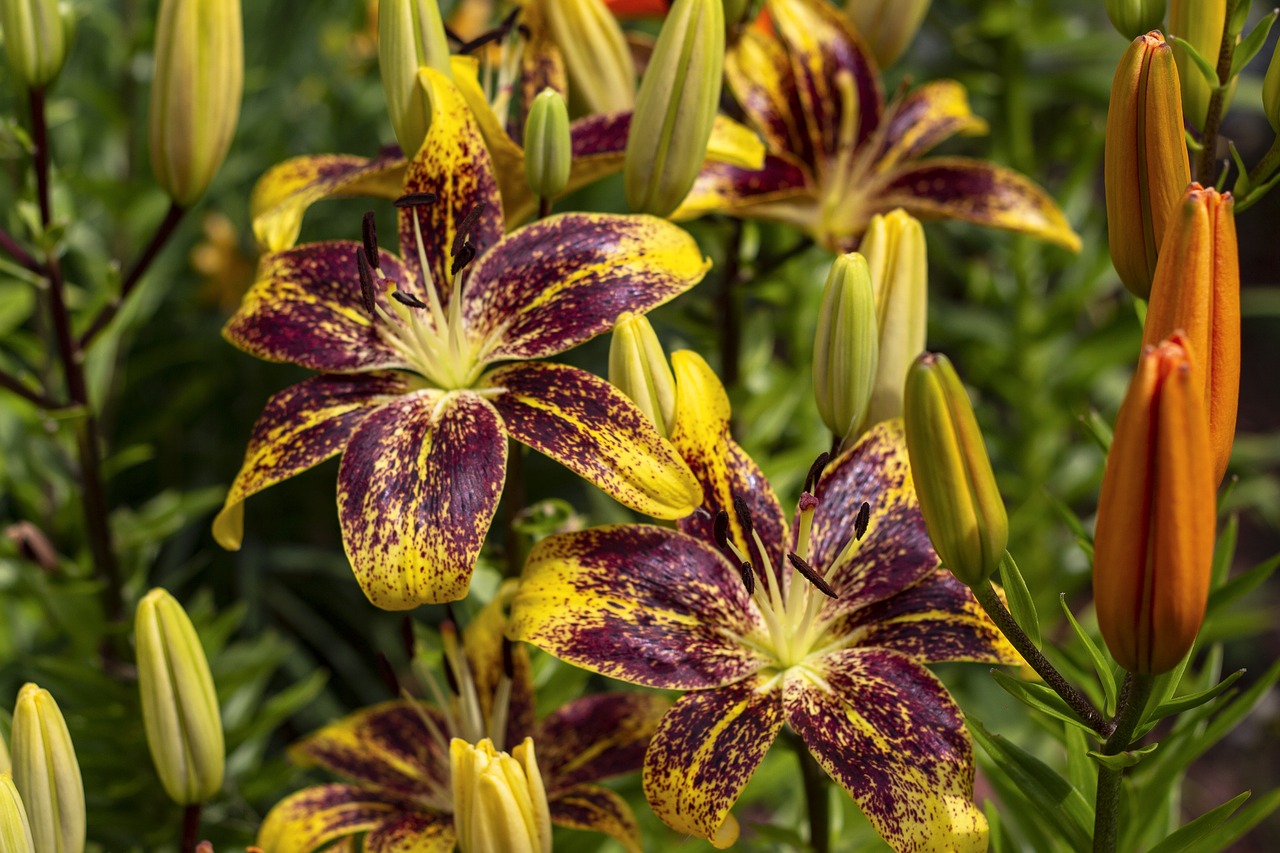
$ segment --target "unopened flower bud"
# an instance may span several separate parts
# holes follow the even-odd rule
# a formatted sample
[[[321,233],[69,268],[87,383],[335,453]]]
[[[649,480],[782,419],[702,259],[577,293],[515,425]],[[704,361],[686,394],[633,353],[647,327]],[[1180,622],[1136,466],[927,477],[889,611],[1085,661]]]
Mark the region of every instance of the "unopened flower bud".
[[[1161,34],[1153,31],[1134,40],[1124,55],[1115,73],[1107,119],[1104,164],[1104,175],[1109,244],[1113,263],[1124,285],[1138,298],[1148,298],[1160,246],[1173,208],[1191,179],[1185,141],[1178,73],[1170,49]]]
[[[1188,351],[1185,340],[1176,335],[1155,347],[1146,347],[1119,412],[1101,487],[1094,545],[1093,593],[1099,626],[1111,654],[1122,667],[1137,674],[1156,675],[1172,669],[1190,649],[1204,617],[1214,550],[1215,507],[1213,471],[1205,408],[1192,366],[1197,354]]]
[[[181,605],[166,591],[157,587],[145,595],[138,606],[135,622],[135,638],[143,720],[152,759],[167,795],[180,805],[191,805],[209,800],[221,787],[225,761],[224,737],[217,698],[207,660],[196,631]]]
[[[419,85],[418,72],[424,65],[452,79],[450,55],[438,0],[381,0],[378,13],[379,50],[379,67],[390,120],[400,146],[407,158],[414,158],[425,138],[431,121],[431,107],[428,93]]]
[[[1170,0],[1170,15],[1169,32],[1187,41],[1212,66],[1217,66],[1226,19],[1226,0]],[[1197,129],[1203,129],[1213,89],[1183,47],[1175,45],[1173,51],[1180,77],[1183,113],[1187,121]]]
[[[915,359],[925,348],[927,323],[927,257],[924,233],[920,222],[900,208],[884,216],[877,215],[872,218],[860,248],[869,268],[875,297],[879,350],[874,386],[866,423],[870,424],[902,416],[904,386],[908,370]]]
[[[156,63],[150,103],[150,149],[152,169],[157,182],[177,205],[188,207],[202,196],[225,159],[236,129],[243,87],[243,42],[240,0],[161,0],[156,32]]]
[[[12,764],[7,745],[4,737],[0,735],[0,773],[12,773]]]
[[[857,437],[865,422],[876,376],[878,354],[876,306],[868,263],[861,254],[853,253],[837,257],[827,277],[818,318],[813,355],[813,385],[818,409],[823,421],[834,436],[847,444]]]
[[[551,199],[563,192],[568,182],[572,160],[571,141],[567,106],[562,96],[554,89],[546,88],[534,98],[526,121],[524,137],[525,169],[527,181],[534,194],[545,199]]]
[[[640,87],[627,144],[624,165],[624,188],[628,203],[633,210],[665,217],[678,207],[692,187],[703,164],[719,104],[724,71],[725,45],[723,0],[676,0],[660,33]]]
[[[536,760],[532,738],[527,738],[509,754],[495,750],[492,740],[486,738],[474,745],[457,737],[451,741],[450,758],[455,831],[458,849],[463,853],[486,853],[499,850],[547,853],[551,850],[551,824],[547,796]]]
[[[63,715],[50,693],[29,682],[19,692],[13,714],[11,743],[14,781],[27,813],[35,848],[42,853],[83,853],[86,835],[86,814],[82,779],[74,749]]]
[[[620,316],[614,327],[610,345],[608,376],[610,382],[628,396],[653,423],[662,437],[669,437],[675,419],[676,388],[674,376],[665,352],[651,324],[645,316],[626,313]]]
[[[1275,132],[1280,135],[1280,42],[1278,42],[1265,75],[1263,87],[1263,98],[1264,110]]]
[[[1166,0],[1106,0],[1105,6],[1108,17],[1116,30],[1125,38],[1133,39],[1153,30],[1160,28],[1164,18],[1167,6]]]
[[[942,562],[961,582],[973,587],[985,581],[1003,558],[1008,540],[1008,519],[969,398],[949,360],[941,354],[924,353],[913,363],[907,378],[905,393],[905,432],[912,475],[930,539]]]
[[[20,796],[8,772],[0,772],[0,853],[34,853],[34,842],[28,818]]]
[[[67,29],[60,14],[58,0],[0,0],[0,25],[3,29],[4,47],[11,69],[20,82],[30,88],[44,87],[55,79],[65,62],[68,39]]]
[[[631,110],[635,102],[635,73],[633,59],[624,34],[616,18],[602,0],[540,0],[540,8],[554,41],[563,55],[568,78],[570,100],[577,114],[609,114]]]
[[[847,0],[845,7],[846,13],[871,50],[879,67],[884,68],[896,61],[917,33],[930,6],[930,0]]]

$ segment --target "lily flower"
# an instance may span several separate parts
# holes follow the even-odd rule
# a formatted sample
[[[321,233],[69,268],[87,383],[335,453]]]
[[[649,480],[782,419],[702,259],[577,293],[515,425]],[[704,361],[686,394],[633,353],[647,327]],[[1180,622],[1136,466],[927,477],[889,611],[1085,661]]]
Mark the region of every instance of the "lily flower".
[[[644,312],[695,285],[709,268],[689,234],[652,217],[573,214],[553,216],[503,238],[503,218],[492,166],[475,122],[456,88],[442,74],[423,69],[432,94],[433,120],[423,148],[405,174],[406,204],[398,211],[402,259],[380,249],[368,216],[363,242],[314,243],[265,257],[258,279],[223,332],[231,343],[259,358],[296,364],[322,373],[272,397],[256,425],[240,471],[214,524],[214,535],[225,548],[238,548],[243,533],[243,503],[249,496],[339,453],[338,509],[346,553],[369,600],[386,610],[463,598],[503,487],[508,436],[552,457],[633,509],[660,518],[678,518],[696,507],[700,488],[684,464],[642,414],[604,380],[576,368],[539,361],[611,329],[620,312]]]
[[[1034,182],[1014,171],[983,160],[949,156],[920,160],[925,153],[954,134],[984,134],[988,125],[970,112],[964,88],[953,80],[931,82],[884,103],[881,80],[870,53],[846,17],[824,0],[768,0],[766,7],[773,31],[750,27],[727,53],[726,82],[748,119],[765,141],[767,152],[763,168],[755,169],[720,162],[705,167],[689,196],[671,218],[685,219],[713,212],[797,224],[827,248],[842,252],[852,251],[874,215],[901,207],[918,218],[949,218],[1029,234],[1078,252],[1081,242],[1052,198]]]
[[[456,801],[450,763],[451,740],[515,751],[529,738],[544,789],[552,823],[565,827],[602,832],[618,839],[628,851],[640,852],[639,830],[632,810],[620,795],[596,782],[640,769],[647,742],[670,702],[659,695],[639,692],[599,693],[576,699],[535,722],[535,697],[527,649],[504,642],[505,619],[502,594],[472,619],[461,641],[449,623],[442,627],[447,686],[442,687],[425,666],[414,666],[435,697],[435,707],[410,697],[365,708],[305,738],[290,749],[290,758],[297,764],[322,768],[348,780],[302,789],[274,806],[262,824],[257,843],[265,853],[309,853],[337,840],[328,850],[356,850],[355,837],[363,832],[366,853],[388,853],[407,850],[447,853],[456,845],[455,810],[468,804]]]
[[[608,526],[545,538],[533,548],[513,604],[509,633],[579,667],[635,684],[686,691],[659,725],[645,757],[644,787],[651,806],[674,830],[716,840],[732,807],[785,723],[803,740],[819,764],[852,796],[876,830],[897,850],[986,850],[987,822],[972,802],[974,777],[972,746],[957,704],[924,664],[959,660],[1009,664],[1019,660],[966,588],[938,566],[915,495],[900,419],[880,423],[836,459],[815,462],[791,526],[760,470],[728,434],[729,403],[721,383],[698,355],[684,350],[673,355],[678,391],[673,442],[704,484],[703,510],[679,522],[679,530],[643,525]]]

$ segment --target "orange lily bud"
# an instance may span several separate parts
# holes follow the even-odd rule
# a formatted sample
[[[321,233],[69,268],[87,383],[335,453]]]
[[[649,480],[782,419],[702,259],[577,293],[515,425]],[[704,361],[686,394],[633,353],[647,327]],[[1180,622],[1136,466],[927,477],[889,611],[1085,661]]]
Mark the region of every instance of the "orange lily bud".
[[[1170,49],[1159,32],[1153,31],[1133,41],[1118,66],[1113,83],[1107,121],[1104,166],[1108,235],[1112,260],[1123,283],[1136,296],[1145,299],[1149,293],[1159,250],[1172,209],[1190,181],[1178,75]]]
[[[1226,19],[1226,0],[1171,0],[1169,32],[1187,41],[1213,66],[1217,65]],[[1211,86],[1195,65],[1185,49],[1175,45],[1172,51],[1182,78],[1181,98],[1185,117],[1197,130],[1204,127],[1212,92]]]
[[[1214,548],[1215,506],[1207,418],[1186,339],[1177,334],[1144,352],[1119,413],[1100,494],[1095,542],[1093,587],[1099,627],[1113,656],[1125,669],[1138,674],[1156,675],[1174,668],[1191,647],[1204,617]]]
[[[1192,184],[1172,214],[1157,266],[1142,342],[1149,347],[1181,329],[1196,358],[1197,383],[1207,408],[1215,487],[1221,482],[1230,456],[1236,425],[1241,356],[1240,282],[1238,254],[1232,195]]]

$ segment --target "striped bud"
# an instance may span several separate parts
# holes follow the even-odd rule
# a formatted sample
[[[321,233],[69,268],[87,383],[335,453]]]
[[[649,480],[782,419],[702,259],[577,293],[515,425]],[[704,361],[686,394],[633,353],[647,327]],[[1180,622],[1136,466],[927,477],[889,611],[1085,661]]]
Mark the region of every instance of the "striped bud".
[[[1161,251],[1144,328],[1143,346],[1153,346],[1179,330],[1195,356],[1194,372],[1208,415],[1215,488],[1221,481],[1229,460],[1235,431],[1241,364],[1240,274],[1232,195],[1192,184],[1175,208]]]
[[[551,199],[562,193],[568,182],[572,160],[571,140],[567,107],[562,96],[554,89],[546,88],[534,98],[526,121],[524,137],[525,169],[527,181],[534,194],[545,199]]]
[[[911,471],[928,534],[943,564],[963,583],[972,587],[988,579],[1006,552],[1008,536],[1008,519],[972,407],[960,380],[948,359],[941,354],[923,353],[912,366],[907,376],[904,405],[905,432]]]
[[[34,842],[28,818],[20,796],[8,772],[0,772],[0,853],[34,853]]]
[[[1191,648],[1205,613],[1213,554],[1215,517],[1214,486],[1206,411],[1192,366],[1195,356],[1178,335],[1144,351],[1119,412],[1101,487],[1094,545],[1094,597],[1099,626],[1112,655],[1122,667],[1137,674],[1156,675],[1172,669]]]
[[[75,752],[63,715],[50,693],[29,682],[20,689],[14,709],[11,741],[14,782],[27,812],[35,848],[42,853],[83,853],[86,835],[86,817],[83,785]]]
[[[1170,15],[1169,32],[1189,42],[1211,66],[1217,66],[1226,19],[1226,0],[1170,0]],[[1173,50],[1181,80],[1181,97],[1184,116],[1196,129],[1203,129],[1213,88],[1192,60],[1185,49],[1175,45]]]
[[[429,95],[418,82],[418,70],[425,65],[452,79],[449,49],[437,0],[381,0],[378,13],[379,53],[380,73],[390,119],[399,145],[406,155],[412,158],[420,148],[430,126],[431,110]]]
[[[0,735],[0,773],[12,773],[12,765],[10,756],[4,736]]]
[[[635,72],[633,59],[621,26],[602,0],[540,0],[540,9],[555,42],[563,56],[568,77],[570,101],[576,114],[607,114],[631,110],[635,102]]]
[[[0,0],[0,26],[3,30],[5,52],[14,75],[24,85],[30,88],[43,88],[56,78],[65,61],[68,43],[68,30],[60,14],[58,0]]]
[[[1266,72],[1263,87],[1263,96],[1264,110],[1275,132],[1280,135],[1280,42],[1278,42]]]
[[[1153,30],[1160,28],[1164,18],[1167,6],[1166,0],[1106,0],[1105,5],[1107,14],[1114,27],[1124,38],[1133,39]]]
[[[1107,118],[1104,165],[1105,191],[1110,251],[1117,273],[1126,287],[1138,298],[1148,298],[1159,250],[1172,209],[1191,179],[1185,142],[1178,75],[1170,49],[1160,33],[1154,31],[1135,39],[1124,55],[1115,74]]]
[[[845,11],[859,33],[870,48],[879,67],[884,68],[896,61],[917,33],[930,6],[930,0],[846,0]]]
[[[167,795],[180,805],[193,805],[210,799],[222,785],[225,760],[223,730],[213,680],[198,635],[183,608],[167,591],[156,587],[140,600],[135,619],[135,639],[143,720],[152,759]]]
[[[491,851],[525,851],[529,853],[549,853],[551,849],[551,821],[546,793],[536,760],[532,738],[527,738],[509,754],[496,750],[491,740],[486,738],[474,745],[457,737],[451,741],[450,758],[454,819],[458,850],[462,853],[487,853]]]
[[[867,419],[867,425],[902,416],[904,385],[909,367],[925,347],[927,322],[927,257],[923,229],[920,222],[900,208],[886,215],[873,216],[860,247],[868,265],[875,297],[879,350],[875,381]]]
[[[640,87],[627,144],[624,165],[624,188],[628,204],[634,211],[666,216],[678,207],[692,187],[704,161],[720,98],[724,70],[725,44],[723,0],[677,0],[664,23]]]
[[[608,376],[610,382],[628,396],[651,421],[663,437],[669,437],[675,418],[676,389],[675,380],[665,352],[646,316],[623,313],[615,324],[610,344]]]
[[[876,306],[871,277],[866,259],[860,254],[852,253],[837,257],[827,277],[818,318],[813,353],[813,386],[819,413],[827,427],[843,444],[848,445],[860,434],[865,423],[877,373],[878,351]]]

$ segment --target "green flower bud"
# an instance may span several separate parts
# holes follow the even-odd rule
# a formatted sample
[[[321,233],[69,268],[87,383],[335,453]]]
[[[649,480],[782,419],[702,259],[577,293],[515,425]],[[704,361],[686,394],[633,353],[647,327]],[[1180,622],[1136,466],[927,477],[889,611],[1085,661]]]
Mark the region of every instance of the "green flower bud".
[[[609,355],[609,381],[627,395],[652,422],[663,437],[669,437],[675,419],[676,388],[674,376],[663,348],[646,316],[623,313],[614,326]]]
[[[181,605],[166,591],[157,587],[145,595],[138,605],[135,623],[135,638],[143,718],[150,752],[166,793],[180,806],[205,802],[221,787],[225,761],[224,739],[217,698],[205,654],[191,622]]]
[[[724,11],[723,0],[676,0],[664,23],[640,87],[626,148],[624,166],[624,189],[629,206],[634,210],[664,217],[676,209],[691,189],[705,159],[721,92],[725,55]]]
[[[923,353],[909,370],[905,392],[905,431],[911,470],[928,534],[942,562],[963,584],[978,586],[992,574],[1006,551],[1008,536],[1007,515],[968,396],[949,360],[944,355]]]
[[[55,79],[65,62],[69,34],[59,11],[57,0],[0,0],[0,25],[3,29],[5,49],[12,72],[25,86],[32,88],[44,87]]]
[[[0,773],[12,773],[12,768],[11,760],[4,736],[0,736]]]
[[[1106,11],[1114,28],[1125,38],[1132,40],[1152,30],[1160,29],[1166,12],[1167,0],[1105,0]]]
[[[826,280],[817,326],[813,357],[813,384],[819,413],[831,433],[847,445],[860,433],[865,421],[876,376],[878,353],[876,308],[870,271],[864,256],[854,253],[837,257]]]
[[[526,121],[524,138],[525,168],[527,181],[534,194],[545,199],[551,199],[562,193],[568,182],[572,158],[568,111],[563,97],[554,89],[546,88],[534,98]]]
[[[178,206],[190,206],[202,196],[225,159],[236,129],[243,87],[243,41],[240,0],[161,0],[156,33],[156,63],[150,103],[150,149],[152,169],[158,183]]]
[[[378,11],[379,61],[382,82],[392,126],[400,146],[406,156],[412,158],[420,148],[430,125],[431,111],[429,95],[418,83],[418,69],[427,66],[452,79],[449,49],[437,0],[381,0]]]
[[[1277,46],[1265,75],[1263,87],[1263,96],[1264,110],[1274,130],[1280,135],[1280,42]]]
[[[860,247],[869,267],[875,297],[879,350],[875,381],[867,421],[867,425],[902,416],[904,385],[909,367],[925,347],[927,323],[927,255],[923,229],[920,222],[900,208],[885,216],[877,215],[872,218]]]
[[[35,848],[42,853],[83,853],[86,834],[86,817],[83,784],[73,745],[65,721],[57,704],[49,692],[29,682],[19,692],[13,715],[12,740],[13,779],[27,812]]]
[[[1212,66],[1217,66],[1226,20],[1227,0],[1171,0],[1168,32],[1185,40]],[[1181,85],[1180,90],[1185,120],[1198,129],[1204,129],[1213,88],[1197,67],[1185,49],[1175,44],[1172,49],[1176,62]]]
[[[0,853],[34,853],[34,843],[28,818],[20,796],[8,772],[0,772]]]
[[[899,57],[912,40],[922,24],[930,5],[930,0],[847,0],[845,7],[846,13],[871,50],[878,65],[882,68],[889,66]]]
[[[568,79],[570,100],[576,114],[607,114],[631,110],[635,102],[635,77],[634,62],[623,31],[616,18],[602,0],[540,0],[540,10],[555,43],[563,56]]]

